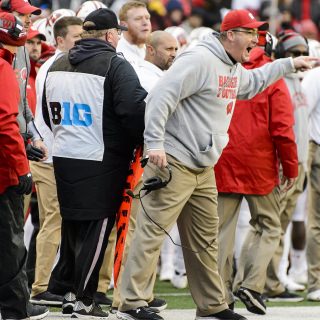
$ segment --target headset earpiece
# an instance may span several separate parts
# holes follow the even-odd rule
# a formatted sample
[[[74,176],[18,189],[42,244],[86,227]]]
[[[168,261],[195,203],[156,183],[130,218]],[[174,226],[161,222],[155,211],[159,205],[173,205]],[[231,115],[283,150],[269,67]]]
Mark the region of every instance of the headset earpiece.
[[[142,190],[146,190],[148,192],[154,191],[160,189],[164,187],[171,181],[172,177],[172,173],[171,168],[167,165],[165,168],[168,170],[169,174],[169,179],[164,181],[159,177],[157,176],[152,177],[144,181]]]
[[[144,181],[143,186],[140,191],[145,190],[147,194],[151,192],[162,188],[166,186],[171,181],[172,177],[172,171],[170,166],[168,164],[165,168],[167,169],[169,173],[169,177],[168,180],[163,181],[160,177],[156,176],[150,178]],[[127,195],[128,195],[133,198],[140,198],[139,194],[133,194],[132,190],[128,190],[126,191]]]
[[[14,19],[15,17],[15,24],[13,28],[13,29],[8,30],[8,32],[13,38],[17,39],[19,38],[21,33],[23,30],[23,24],[21,20],[15,16]]]
[[[273,40],[272,36],[268,31],[266,34],[266,39],[265,50],[266,54],[270,57],[272,54],[273,44]]]
[[[6,11],[11,12],[11,0],[2,0],[0,6],[3,11]]]

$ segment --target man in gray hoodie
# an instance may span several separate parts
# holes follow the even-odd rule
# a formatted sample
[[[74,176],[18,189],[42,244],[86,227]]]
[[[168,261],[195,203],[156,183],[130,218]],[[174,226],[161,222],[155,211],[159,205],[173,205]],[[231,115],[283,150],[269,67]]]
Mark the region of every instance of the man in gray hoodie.
[[[249,52],[257,43],[257,29],[267,26],[265,22],[259,22],[247,10],[233,10],[226,15],[221,26],[221,33],[210,34],[207,39],[181,54],[149,94],[147,100],[144,137],[149,161],[144,171],[144,181],[156,175],[166,181],[163,188],[154,191],[142,198],[142,211],[138,214],[137,225],[123,275],[120,291],[121,303],[117,316],[123,320],[146,319],[162,320],[163,318],[145,307],[153,289],[151,276],[156,266],[161,245],[166,234],[177,220],[182,244],[190,290],[197,307],[196,320],[205,319],[246,319],[228,308],[223,291],[223,285],[217,267],[217,233],[218,229],[217,200],[217,193],[213,168],[228,142],[227,132],[231,119],[236,99],[249,99],[283,76],[301,68],[311,68],[311,59],[304,57],[281,59],[254,70],[246,70],[240,64],[249,60]],[[169,171],[171,178],[167,179]],[[141,197],[145,194],[142,190]]]
[[[18,49],[13,62],[13,66],[19,85],[20,90],[19,113],[17,117],[17,121],[19,125],[20,131],[25,140],[26,150],[27,156],[29,160],[39,161],[47,159],[47,148],[42,140],[38,130],[34,123],[33,115],[29,107],[26,94],[26,90],[30,71],[30,59],[25,47],[21,45]],[[0,12],[9,12],[18,17],[23,22],[24,32],[27,33],[31,24],[31,15],[41,15],[41,9],[31,5],[28,1],[22,0],[0,0]],[[27,138],[29,134],[32,139],[32,144],[27,144]]]

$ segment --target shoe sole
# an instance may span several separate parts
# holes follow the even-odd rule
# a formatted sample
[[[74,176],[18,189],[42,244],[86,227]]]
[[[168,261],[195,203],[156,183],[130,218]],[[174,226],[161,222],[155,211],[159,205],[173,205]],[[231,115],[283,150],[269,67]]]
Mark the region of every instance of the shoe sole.
[[[116,315],[117,319],[126,320],[137,320],[139,319],[135,317],[123,312],[118,311]],[[162,317],[158,316],[159,318],[159,320],[165,320]],[[143,320],[147,318],[142,318],[144,319],[140,319]],[[149,317],[148,319],[150,319]]]
[[[221,317],[218,318],[213,316],[208,317],[196,316],[195,320],[221,320]]]
[[[149,309],[156,313],[159,313],[167,308],[167,304],[164,305],[159,307],[152,307],[148,306]]]
[[[71,318],[84,319],[89,319],[100,320],[104,320],[108,319],[108,316],[104,317],[100,317],[87,315],[74,314],[74,312],[71,316]]]
[[[29,302],[36,305],[53,306],[62,306],[62,301],[58,302],[60,301],[56,301],[40,300],[36,300],[31,298],[29,301],[31,301]]]
[[[45,318],[49,313],[49,311],[48,309],[45,313],[35,316],[31,316],[27,319],[33,320],[37,320]]]
[[[136,318],[134,318],[131,316],[125,313],[118,311],[117,310],[116,316],[118,319],[125,320],[136,320]]]
[[[261,305],[257,299],[255,299],[249,291],[250,290],[244,290],[239,292],[238,291],[238,296],[240,299],[245,305],[248,311],[249,311],[252,313],[263,315],[266,314],[266,308],[262,305]]]
[[[296,302],[300,302],[304,300],[304,298],[303,297],[291,298],[276,298],[268,297],[268,301],[271,302],[292,302],[292,303]]]
[[[320,302],[320,297],[318,298],[308,298],[307,296],[307,300],[313,302]]]

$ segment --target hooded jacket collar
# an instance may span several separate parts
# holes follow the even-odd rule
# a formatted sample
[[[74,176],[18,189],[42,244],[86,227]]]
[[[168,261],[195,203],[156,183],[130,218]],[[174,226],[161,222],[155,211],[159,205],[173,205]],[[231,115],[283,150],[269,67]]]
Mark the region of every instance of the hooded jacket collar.
[[[219,39],[218,40],[219,34],[219,33],[214,31],[214,32],[209,34],[205,39],[197,44],[197,46],[203,46],[207,48],[216,56],[226,64],[232,66],[236,65],[235,64],[230,58]]]
[[[77,41],[75,45],[69,52],[69,60],[72,65],[76,65],[88,59],[105,52],[112,52],[116,53],[116,51],[114,47],[109,43],[103,40],[97,39],[92,39],[88,38],[90,39],[84,39]]]

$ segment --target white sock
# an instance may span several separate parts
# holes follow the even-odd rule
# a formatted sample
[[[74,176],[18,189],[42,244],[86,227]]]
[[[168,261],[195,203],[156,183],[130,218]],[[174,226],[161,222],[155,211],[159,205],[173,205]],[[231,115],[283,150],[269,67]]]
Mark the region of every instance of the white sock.
[[[290,273],[302,273],[306,271],[307,270],[306,253],[305,249],[301,250],[298,250],[291,248],[290,253],[291,265],[290,269]]]

